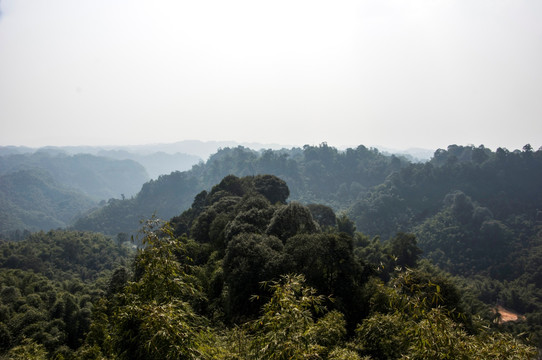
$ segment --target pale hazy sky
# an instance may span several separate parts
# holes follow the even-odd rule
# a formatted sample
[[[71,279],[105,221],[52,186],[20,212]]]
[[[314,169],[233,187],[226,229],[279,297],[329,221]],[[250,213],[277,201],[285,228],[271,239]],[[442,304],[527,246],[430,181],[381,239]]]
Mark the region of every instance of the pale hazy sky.
[[[439,0],[305,1],[213,0],[183,1],[99,0],[0,0],[0,145],[115,145],[172,142],[186,139],[243,141],[299,145],[326,142],[331,145],[381,145],[396,148],[421,147],[434,149],[452,144],[483,144],[491,148],[503,145],[511,150],[529,143],[536,149],[542,145],[542,0]]]

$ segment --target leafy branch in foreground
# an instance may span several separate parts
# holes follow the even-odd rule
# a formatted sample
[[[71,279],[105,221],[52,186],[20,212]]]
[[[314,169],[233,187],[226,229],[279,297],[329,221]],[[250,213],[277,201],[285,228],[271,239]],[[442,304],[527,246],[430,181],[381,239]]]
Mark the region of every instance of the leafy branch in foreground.
[[[196,314],[192,307],[193,302],[201,299],[202,295],[195,283],[194,277],[190,274],[191,266],[178,261],[185,252],[185,243],[174,237],[170,226],[161,224],[158,219],[151,219],[145,223],[142,231],[145,248],[139,251],[134,263],[135,279],[125,285],[121,293],[115,295],[103,309],[100,320],[96,321],[91,332],[89,346],[97,344],[107,353],[103,355],[124,359],[191,359],[199,357],[198,346],[200,334],[206,330],[204,318]],[[94,317],[99,319],[100,315]]]

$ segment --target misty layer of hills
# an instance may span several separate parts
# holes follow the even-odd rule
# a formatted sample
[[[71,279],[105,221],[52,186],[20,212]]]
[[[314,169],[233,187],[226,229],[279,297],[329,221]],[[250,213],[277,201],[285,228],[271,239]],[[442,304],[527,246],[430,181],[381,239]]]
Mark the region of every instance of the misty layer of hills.
[[[287,182],[291,192],[290,199],[306,203],[320,203],[329,205],[338,210],[345,210],[349,207],[370,188],[381,183],[393,172],[411,163],[404,158],[384,155],[377,150],[362,146],[344,151],[323,144],[319,146],[306,146],[302,148],[257,151],[243,147],[221,149],[209,158],[207,162],[196,165],[189,171],[171,173],[145,183],[138,194],[132,198],[123,200],[113,199],[105,206],[89,213],[76,221],[74,227],[81,230],[101,231],[107,234],[133,233],[138,229],[140,220],[147,218],[153,214],[164,219],[170,218],[189,208],[195,195],[203,190],[207,190],[227,175],[246,176],[261,174],[273,174]]]
[[[149,179],[144,167],[133,160],[118,160],[86,154],[71,155],[41,151],[33,153],[0,156],[0,232],[48,229],[68,226],[74,218],[95,206],[99,201],[113,197],[131,196],[137,193],[143,183]]]
[[[48,229],[68,226],[76,219],[89,210],[119,199],[130,198],[137,195],[143,184],[152,179],[157,180],[162,175],[167,175],[177,171],[185,172],[220,150],[240,146],[234,142],[217,142],[183,141],[178,143],[134,146],[117,146],[101,147],[75,146],[34,148],[9,146],[0,148],[0,200],[3,205],[0,209],[0,234],[15,231]],[[167,196],[162,205],[157,205],[155,210],[168,216],[189,206],[189,200],[169,206],[171,210],[163,213],[162,208],[175,201],[176,196]],[[244,146],[254,149],[281,149],[281,145],[269,144],[248,143]],[[142,205],[142,209],[133,216],[138,219],[148,217],[148,205]],[[420,159],[407,153],[406,158],[416,161]],[[207,181],[199,187],[210,186],[211,182]],[[411,153],[423,157],[423,151]],[[185,195],[191,197],[197,188]],[[133,224],[137,227],[138,221],[134,219]],[[213,157],[213,161],[217,160],[218,155]],[[228,173],[226,165],[224,173]]]
[[[64,153],[57,153],[46,151],[39,151],[34,153],[4,156],[0,156],[0,177],[21,171],[33,171],[38,170],[48,173],[53,181],[60,186],[79,192],[93,200],[98,201],[112,197],[120,197],[120,193],[131,196],[138,192],[142,183],[148,181],[149,177],[144,167],[136,161],[130,160],[118,160],[101,156],[86,154],[69,155]]]
[[[287,181],[292,193],[291,199],[309,203],[320,203],[328,205],[338,211],[349,211],[353,218],[370,233],[374,230],[387,237],[386,232],[371,219],[368,224],[363,218],[381,210],[382,204],[371,204],[369,213],[362,208],[368,200],[366,195],[382,191],[372,188],[380,184],[385,185],[387,177],[405,167],[420,168],[425,162],[413,161],[413,155],[395,156],[362,146],[341,150],[325,145],[276,150],[253,150],[245,147],[221,148],[204,163],[199,156],[172,151],[192,149],[200,154],[224,143],[183,142],[174,144],[135,147],[105,148],[80,147],[44,148],[33,152],[29,148],[11,147],[0,148],[0,200],[5,205],[1,207],[0,228],[2,233],[19,230],[35,230],[62,227],[75,224],[76,228],[114,234],[135,232],[141,220],[153,215],[168,219],[189,207],[194,195],[215,183],[228,174],[242,176],[266,173],[276,175]],[[470,147],[464,147],[465,153],[482,152],[489,158],[496,156],[489,150]],[[456,189],[452,183],[438,198],[431,199],[430,204],[439,204],[446,193]],[[11,179],[17,174],[19,178],[29,177],[32,190],[24,182]],[[434,165],[438,162],[435,156],[428,164]],[[406,212],[401,215],[407,220],[410,215]],[[388,215],[377,222],[387,222]],[[459,155],[462,161],[468,155]],[[440,149],[435,155],[443,156]],[[79,154],[81,150],[89,154]]]

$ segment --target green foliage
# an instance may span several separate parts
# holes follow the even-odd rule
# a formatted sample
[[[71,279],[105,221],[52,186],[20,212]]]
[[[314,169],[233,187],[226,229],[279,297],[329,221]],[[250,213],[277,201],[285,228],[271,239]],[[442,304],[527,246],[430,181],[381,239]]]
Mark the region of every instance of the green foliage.
[[[3,318],[0,322],[0,331],[2,335],[2,347],[5,351],[18,346],[25,350],[25,339],[28,339],[51,354],[59,347],[65,345],[73,349],[77,348],[81,343],[90,323],[89,303],[85,303],[85,297],[94,292],[88,285],[78,283],[80,287],[77,292],[71,293],[62,283],[45,278],[30,271],[4,269],[0,272],[1,294],[1,304],[3,312]],[[93,294],[97,300],[98,294]]]
[[[229,243],[223,260],[224,282],[227,287],[226,310],[234,320],[240,316],[255,315],[260,307],[257,303],[249,301],[250,297],[257,294],[263,296],[266,292],[259,286],[260,282],[276,278],[284,273],[285,267],[284,263],[283,244],[278,238],[272,236],[244,233],[237,236]]]
[[[472,272],[497,267],[504,261],[512,248],[513,233],[506,225],[499,221],[494,219],[490,210],[475,203],[463,193],[457,191],[447,195],[444,200],[444,208],[435,215],[426,220],[414,229],[420,239],[420,245],[426,252],[428,257],[440,266],[451,272],[468,274]]]
[[[328,356],[328,360],[361,360],[363,359],[354,351],[349,349],[343,348],[336,348],[330,352]],[[370,358],[362,358],[368,360]]]
[[[318,232],[319,228],[313,219],[309,209],[306,207],[296,202],[292,202],[287,205],[280,207],[273,216],[265,232],[270,235],[276,236],[284,242],[289,238],[300,233],[305,233],[309,234]]]
[[[353,221],[349,219],[347,215],[344,213],[337,218],[337,224],[338,230],[339,232],[343,232],[351,236],[354,236],[356,231],[356,227]]]
[[[480,300],[492,305],[499,304],[526,315],[527,320],[504,324],[500,327],[516,333],[527,332],[539,347],[542,343],[541,305],[539,300],[540,292],[539,249],[541,243],[540,230],[541,213],[538,209],[542,200],[542,150],[534,151],[528,147],[520,151],[511,152],[500,147],[495,153],[481,146],[477,148],[451,145],[447,150],[437,150],[432,160],[424,164],[412,164],[391,175],[384,183],[370,190],[347,214],[356,221],[357,227],[370,237],[380,236],[388,239],[397,230],[410,232],[416,235],[419,247],[425,257],[445,270],[462,277],[468,288],[478,295],[471,297],[472,308],[480,309],[476,302]],[[365,258],[380,271],[382,279],[386,279],[395,264],[382,254],[390,251],[380,241],[370,241],[355,252],[361,257]]]
[[[405,267],[414,267],[417,263],[418,259],[422,252],[420,248],[417,245],[416,237],[412,234],[398,233],[395,237],[391,239],[387,245],[388,245],[390,255],[396,258],[395,262],[398,266]]]
[[[310,211],[313,218],[315,222],[317,222],[321,229],[327,229],[334,228],[337,224],[337,219],[335,213],[331,207],[320,204],[309,204],[307,206]]]
[[[47,359],[47,353],[43,345],[38,344],[31,340],[25,340],[22,344],[15,347],[10,350],[7,355],[8,359],[13,360],[43,360]]]
[[[304,277],[299,275],[293,276],[286,275],[278,282],[274,282],[269,285],[273,293],[269,302],[264,305],[262,314],[253,324],[255,335],[251,347],[251,351],[257,359],[278,359],[317,358],[326,351],[324,344],[336,344],[346,334],[345,323],[340,312],[331,312],[315,321],[315,314],[319,314],[326,310],[323,306],[325,298],[316,294],[316,290],[305,286]]]
[[[250,188],[266,197],[272,204],[283,203],[289,198],[305,203],[324,204],[336,210],[345,210],[364,194],[367,189],[384,181],[386,177],[407,164],[405,160],[380,154],[377,149],[368,149],[363,146],[341,152],[324,143],[319,146],[305,146],[301,149],[297,148],[277,151],[265,150],[258,152],[242,147],[221,149],[204,163],[193,166],[190,171],[174,172],[169,175],[164,175],[143,185],[140,192],[132,199],[111,201],[103,207],[88,214],[77,221],[75,227],[82,230],[100,231],[112,235],[122,232],[127,233],[135,233],[138,227],[139,220],[150,217],[153,213],[160,218],[168,219],[177,216],[190,207],[191,201],[201,191],[210,189],[216,184],[217,189],[212,195],[219,195],[217,190],[222,190],[231,195],[240,196]],[[185,225],[199,215],[197,208],[193,206],[194,213],[174,222],[176,231],[179,229],[176,222],[185,223],[183,229],[177,235],[187,232],[190,227]],[[252,180],[236,183],[238,177],[252,177]],[[221,180],[226,182],[220,185]]]
[[[370,356],[375,359],[399,359],[403,353],[406,353],[408,347],[406,343],[407,341],[406,327],[407,327],[405,315],[401,314],[382,314],[378,313],[364,320],[362,324],[358,327],[356,331],[361,352]]]
[[[363,262],[354,257],[352,239],[343,233],[339,234],[325,233],[323,234],[299,234],[287,240],[284,251],[287,255],[289,272],[303,274],[307,280],[307,284],[315,288],[321,293],[334,295],[334,302],[329,306],[342,312],[345,316],[349,330],[353,329],[358,322],[366,315],[367,309],[366,296],[363,289],[363,285],[368,279],[368,270]]]
[[[262,195],[268,199],[272,204],[279,203],[285,203],[290,193],[285,181],[275,176],[269,175],[259,175],[254,178],[254,188],[256,192]]]
[[[94,280],[104,271],[111,271],[124,259],[131,254],[131,249],[125,244],[116,244],[109,238],[101,234],[75,231],[56,230],[58,231],[38,232],[30,235],[27,239],[17,242],[8,242],[0,243],[0,268],[30,270],[41,272],[54,279],[61,280],[76,278],[83,280]]]
[[[32,231],[55,228],[64,227],[72,221],[74,217],[86,211],[95,205],[94,201],[85,195],[60,184],[51,177],[47,172],[36,170],[23,170],[7,174],[0,176],[0,236],[8,236],[16,231],[28,230]]]
[[[410,231],[413,226],[439,211],[446,195],[458,190],[471,197],[472,200],[489,209],[496,220],[503,221],[514,214],[535,213],[539,206],[542,193],[538,185],[542,180],[542,152],[538,151],[526,158],[525,153],[516,152],[510,153],[501,149],[494,153],[484,148],[483,152],[487,155],[481,163],[472,160],[473,147],[461,147],[453,145],[446,150],[437,150],[431,162],[423,164],[411,164],[391,176],[382,184],[374,188],[363,197],[349,212],[350,217],[355,220],[358,227],[368,234],[389,237],[396,230]],[[452,205],[459,220],[466,220],[472,212],[464,196],[459,196]]]
[[[296,202],[284,204],[289,189],[275,176],[249,176],[239,178],[230,174],[207,192],[197,194],[190,209],[173,219],[171,226],[153,218],[146,222],[136,243],[142,244],[130,268],[121,260],[131,253],[122,243],[127,235],[116,235],[116,241],[100,235],[70,231],[41,232],[16,243],[0,243],[0,347],[5,351],[45,358],[117,359],[428,359],[536,358],[536,349],[524,344],[521,332],[528,333],[535,344],[542,344],[538,278],[538,257],[542,243],[540,228],[535,219],[519,214],[503,219],[495,209],[458,190],[435,195],[440,200],[434,211],[418,218],[413,208],[397,218],[401,210],[390,206],[391,223],[400,218],[411,225],[421,223],[418,234],[399,232],[385,240],[355,232],[356,225],[344,213],[338,220],[331,208],[321,205],[304,206]],[[474,269],[488,270],[471,278],[453,278],[420,257],[418,240],[431,251],[429,255],[450,266],[463,249],[471,249],[465,258]],[[490,323],[491,309],[480,301],[505,304],[526,313],[526,320],[513,323]],[[342,154],[324,144],[316,149],[308,147],[295,155],[318,167],[327,161],[340,163]],[[454,167],[475,162],[479,167],[494,160],[492,153],[477,148],[470,160],[452,162]],[[291,159],[266,152],[266,161],[284,170],[293,171]],[[493,256],[501,256],[503,247],[522,257],[499,267],[491,262]],[[242,164],[257,164],[258,155],[238,149],[234,154]],[[384,185],[374,191],[393,191],[400,206],[409,192]],[[404,174],[410,168],[390,177],[391,183]],[[433,173],[432,167],[424,167],[423,176]],[[147,187],[145,197],[160,188]],[[501,276],[505,268],[511,270],[507,278]],[[449,253],[432,246],[433,240]],[[523,161],[535,161],[535,152]],[[215,173],[225,171],[216,164]],[[119,210],[127,202],[118,200]],[[453,166],[447,160],[441,167]],[[396,171],[401,166],[394,160]]]
[[[132,251],[115,243],[110,239],[102,235],[70,231],[51,231],[31,234],[27,239],[16,242],[0,243],[0,331],[1,335],[0,349],[9,351],[11,357],[52,358],[54,354],[63,354],[64,358],[69,358],[72,352],[80,346],[90,328],[93,307],[92,303],[100,298],[106,289],[105,280],[111,271],[121,263]]]
[[[376,359],[484,359],[490,358],[523,359],[535,359],[538,354],[536,350],[509,336],[493,332],[485,327],[479,326],[469,332],[459,320],[461,316],[456,309],[442,302],[441,289],[438,284],[413,278],[417,273],[413,271],[400,272],[389,286],[377,285],[373,301],[381,306],[374,307],[375,312],[357,328],[357,347],[361,353]]]
[[[123,193],[130,196],[138,191],[143,183],[149,179],[144,167],[132,160],[119,160],[87,154],[69,155],[65,153],[43,150],[34,153],[0,156],[0,175],[8,174],[23,170],[36,170],[51,177],[56,183],[60,184],[65,188],[70,188],[88,196],[97,201],[103,199],[119,196]]]
[[[264,234],[270,221],[276,209],[264,198],[256,195],[246,198],[240,203],[235,216],[224,228],[225,241],[228,242],[232,240],[234,236],[244,233],[249,233]]]
[[[139,252],[134,263],[135,278],[124,286],[123,290],[110,299],[108,304],[96,315],[95,325],[89,336],[89,347],[99,345],[107,355],[122,359],[187,359],[198,358],[198,339],[206,321],[194,312],[192,304],[202,300],[202,295],[196,284],[190,265],[179,260],[184,258],[186,251],[184,243],[174,237],[172,229],[166,225],[162,226],[159,220],[151,219],[143,226],[141,243],[146,247]]]

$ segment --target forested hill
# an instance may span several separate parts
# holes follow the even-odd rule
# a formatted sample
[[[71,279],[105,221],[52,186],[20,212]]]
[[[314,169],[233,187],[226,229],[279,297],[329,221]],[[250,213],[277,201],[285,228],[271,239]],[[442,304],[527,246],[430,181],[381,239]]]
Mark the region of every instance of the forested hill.
[[[195,195],[204,189],[208,190],[225,176],[231,174],[238,176],[265,174],[275,175],[286,181],[291,192],[290,199],[304,203],[320,203],[328,205],[337,210],[346,210],[369,189],[383,182],[391,174],[410,163],[403,158],[384,155],[377,150],[362,146],[344,151],[340,151],[324,143],[319,146],[308,146],[290,149],[257,151],[242,147],[221,149],[204,163],[193,166],[190,171],[172,173],[146,183],[133,199],[112,200],[104,207],[90,213],[75,224],[75,228],[83,230],[99,231],[114,235],[121,232],[132,233],[138,229],[140,220],[148,218],[154,213],[158,217],[166,219],[179,214],[189,208]]]
[[[149,177],[142,165],[132,160],[119,160],[87,154],[69,155],[60,151],[53,151],[41,150],[33,153],[5,155],[0,157],[0,176],[22,170],[38,169],[47,172],[57,183],[90,197],[97,201],[112,198],[119,198],[123,194],[128,197],[137,193],[144,182],[148,181]]]
[[[111,198],[129,197],[141,189],[141,185],[148,180],[148,175],[141,165],[131,160],[118,160],[86,154],[68,155],[61,151],[42,150],[31,153],[0,155],[0,234],[14,239],[20,237],[20,232],[62,228],[72,224],[75,218],[96,207],[98,202]]]
[[[91,198],[73,190],[69,189],[55,181],[49,173],[38,169],[22,170],[0,176],[0,236],[8,236],[13,239],[19,239],[24,231],[36,231],[42,229],[55,229],[69,225],[73,218],[85,212],[96,204]]]
[[[459,272],[476,272],[482,269],[513,278],[515,273],[507,270],[508,266],[525,246],[535,244],[536,228],[542,220],[542,150],[534,151],[528,145],[521,151],[509,152],[500,148],[495,152],[482,148],[451,146],[446,150],[438,150],[430,163],[412,164],[391,176],[382,184],[372,189],[350,209],[349,216],[356,221],[357,228],[367,234],[389,237],[398,231],[412,231],[418,235],[421,247],[432,259],[449,270]]]
[[[517,214],[524,214],[533,220],[538,210],[542,210],[542,150],[534,151],[527,144],[522,151],[510,152],[500,147],[495,153],[481,146],[477,148],[452,145],[447,150],[439,149],[429,163],[411,164],[387,179],[384,183],[372,189],[368,192],[354,205],[349,214],[366,233],[387,236],[399,228],[406,229],[414,223],[421,221],[441,210],[450,199],[446,196],[461,191],[481,206],[487,207],[495,218],[504,220]]]

